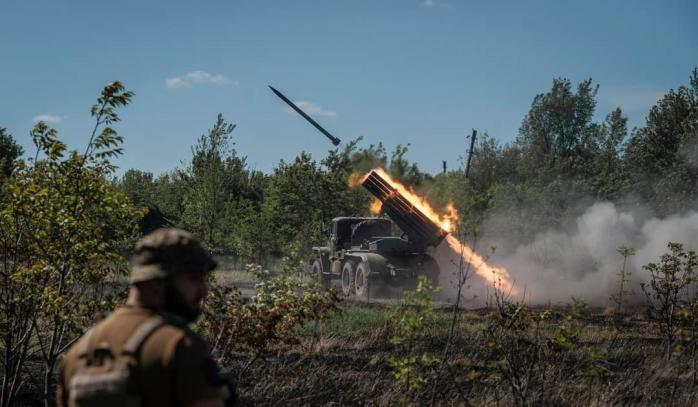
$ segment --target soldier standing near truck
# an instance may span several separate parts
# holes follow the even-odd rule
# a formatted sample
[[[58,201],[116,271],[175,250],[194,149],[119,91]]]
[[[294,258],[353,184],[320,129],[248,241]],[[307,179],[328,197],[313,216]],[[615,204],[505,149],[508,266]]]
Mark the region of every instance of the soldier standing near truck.
[[[217,266],[215,262],[192,234],[178,229],[158,229],[137,242],[132,262],[131,285],[127,302],[91,329],[70,349],[60,366],[57,399],[58,406],[167,406],[171,405],[196,406],[223,406],[232,394],[220,376],[217,365],[210,356],[205,342],[187,327],[200,313],[203,299],[207,291],[206,275]]]

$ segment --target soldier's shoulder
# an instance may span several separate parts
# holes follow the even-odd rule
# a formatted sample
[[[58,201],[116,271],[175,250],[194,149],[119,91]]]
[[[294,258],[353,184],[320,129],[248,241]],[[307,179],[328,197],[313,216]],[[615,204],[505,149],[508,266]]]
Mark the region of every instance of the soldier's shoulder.
[[[166,320],[143,344],[142,353],[144,359],[148,359],[159,358],[166,362],[179,358],[183,353],[182,351],[204,354],[208,354],[208,347],[203,339],[197,334],[188,328]]]

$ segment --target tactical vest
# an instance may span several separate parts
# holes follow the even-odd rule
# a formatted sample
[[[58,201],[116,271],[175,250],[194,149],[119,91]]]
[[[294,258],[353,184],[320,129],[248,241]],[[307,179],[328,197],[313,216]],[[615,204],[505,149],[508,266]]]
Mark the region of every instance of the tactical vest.
[[[104,341],[94,344],[95,326],[85,336],[78,355],[76,371],[68,384],[69,390],[69,399],[68,406],[73,407],[89,407],[93,406],[106,407],[118,406],[131,407],[138,407],[142,405],[140,394],[142,390],[135,379],[138,362],[138,353],[143,343],[154,331],[165,323],[164,318],[154,315],[139,325],[125,341],[120,354],[114,355],[108,343]]]

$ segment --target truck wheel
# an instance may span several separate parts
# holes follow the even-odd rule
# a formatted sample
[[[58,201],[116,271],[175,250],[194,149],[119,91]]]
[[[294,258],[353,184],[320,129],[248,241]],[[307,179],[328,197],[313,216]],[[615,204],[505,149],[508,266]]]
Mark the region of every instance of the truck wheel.
[[[341,275],[342,279],[342,291],[343,295],[349,297],[354,293],[354,287],[355,267],[353,261],[349,260],[343,266]]]
[[[357,297],[368,302],[369,298],[369,272],[368,267],[365,262],[360,262],[356,269],[354,281],[355,292]]]
[[[311,269],[312,276],[317,279],[317,281],[321,284],[323,288],[328,288],[330,284],[329,285],[330,279],[322,272],[321,259],[315,259],[312,264]]]

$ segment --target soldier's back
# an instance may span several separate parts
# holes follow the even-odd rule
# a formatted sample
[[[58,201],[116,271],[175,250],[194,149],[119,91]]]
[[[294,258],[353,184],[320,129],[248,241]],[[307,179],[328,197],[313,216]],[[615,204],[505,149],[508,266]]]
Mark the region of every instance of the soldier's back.
[[[61,364],[59,384],[59,400],[64,406],[68,406],[71,379],[79,373],[81,353],[86,347],[85,340],[93,346],[106,347],[112,355],[122,355],[125,343],[138,335],[137,330],[145,325],[152,325],[152,329],[142,341],[135,358],[137,363],[131,379],[136,387],[142,406],[189,405],[196,401],[217,398],[225,398],[227,390],[219,376],[216,364],[210,357],[205,342],[187,328],[185,324],[178,324],[175,320],[160,317],[147,308],[124,306],[119,308],[93,328],[93,332],[79,340],[69,351]]]

